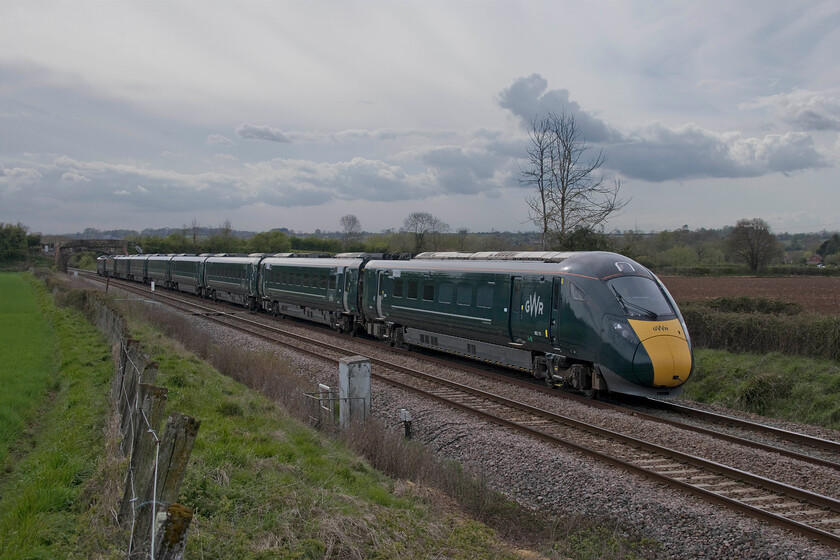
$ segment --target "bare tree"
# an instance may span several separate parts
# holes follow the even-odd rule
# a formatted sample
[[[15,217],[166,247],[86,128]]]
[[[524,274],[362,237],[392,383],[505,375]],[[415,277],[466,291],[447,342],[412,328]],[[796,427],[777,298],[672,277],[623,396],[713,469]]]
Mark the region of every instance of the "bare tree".
[[[420,253],[424,244],[428,236],[433,239],[434,246],[434,250],[437,250],[441,234],[449,231],[449,225],[427,212],[413,212],[406,217],[400,231],[407,233],[412,234],[414,238],[414,253]]]
[[[529,132],[530,145],[527,151],[527,162],[524,168],[520,167],[520,183],[535,189],[537,193],[526,198],[529,208],[529,217],[535,225],[540,228],[543,249],[546,249],[550,230],[551,216],[552,209],[549,208],[549,199],[548,194],[550,182],[548,168],[552,143],[550,135],[551,120],[548,116],[542,119],[534,119],[531,123],[531,128]]]
[[[469,234],[469,230],[466,228],[461,228],[457,230],[457,235],[458,251],[465,251],[466,244]]]
[[[341,237],[343,249],[346,251],[351,242],[361,233],[361,225],[359,219],[354,214],[348,214],[340,217],[340,224],[342,227],[342,235]]]
[[[572,115],[549,113],[545,118],[533,120],[529,134],[531,142],[528,152],[526,165],[521,171],[521,183],[535,188],[537,193],[527,199],[530,208],[529,217],[542,233],[543,247],[547,248],[549,238],[554,234],[562,240],[577,229],[584,228],[593,230],[604,223],[610,215],[626,206],[628,201],[619,199],[620,181],[615,179],[609,183],[599,170],[606,160],[602,150],[594,158],[587,160],[583,158],[589,149]]]
[[[735,259],[747,264],[751,271],[755,272],[760,268],[765,266],[773,260],[781,256],[782,250],[775,235],[771,233],[769,224],[761,218],[740,219],[726,240],[728,248]]]
[[[197,247],[197,242],[198,234],[200,226],[196,218],[194,217],[191,224],[191,228],[192,240],[193,250],[195,251]]]

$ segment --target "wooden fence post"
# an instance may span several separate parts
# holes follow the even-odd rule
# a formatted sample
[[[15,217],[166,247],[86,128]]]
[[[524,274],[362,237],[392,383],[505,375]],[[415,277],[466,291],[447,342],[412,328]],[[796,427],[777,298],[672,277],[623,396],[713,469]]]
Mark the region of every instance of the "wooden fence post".
[[[120,426],[120,432],[124,437],[130,432],[132,418],[136,404],[137,388],[146,365],[145,358],[137,345],[131,345],[127,354],[127,359],[123,379],[120,404],[121,419]]]
[[[147,485],[137,508],[134,532],[134,542],[136,546],[132,553],[136,551],[144,552],[148,550],[151,543],[152,516],[153,504],[160,508],[167,507],[177,499],[189,459],[200,425],[200,421],[177,412],[173,412],[168,419],[159,449],[156,485]],[[156,486],[157,496],[154,490]]]
[[[163,520],[157,530],[154,546],[156,560],[181,560],[184,554],[188,530],[194,514],[191,509],[176,503],[171,505],[163,512],[157,515]]]
[[[121,523],[130,517],[133,505],[132,498],[143,498],[146,493],[146,486],[150,485],[154,474],[155,451],[157,443],[156,434],[149,431],[144,415],[152,429],[157,433],[162,422],[168,392],[166,388],[156,387],[149,384],[140,384],[138,390],[138,401],[141,405],[134,415],[134,423],[135,437],[133,442],[128,441],[127,436],[123,440],[123,449],[130,451],[130,461],[129,470],[118,519]]]

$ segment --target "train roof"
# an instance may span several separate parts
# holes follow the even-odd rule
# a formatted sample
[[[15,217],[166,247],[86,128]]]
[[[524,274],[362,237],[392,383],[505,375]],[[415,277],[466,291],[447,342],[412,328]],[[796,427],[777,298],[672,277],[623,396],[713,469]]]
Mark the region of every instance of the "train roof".
[[[263,257],[235,256],[211,256],[206,258],[206,263],[222,263],[245,264],[249,264],[258,263]]]
[[[500,253],[485,252],[487,253],[448,253],[442,259],[439,253],[424,253],[422,258],[416,258],[409,261],[372,261],[367,264],[367,268],[383,269],[418,270],[494,272],[508,274],[561,275],[565,274],[598,279],[606,279],[617,276],[640,276],[652,278],[652,273],[644,266],[622,255],[609,252],[569,252],[563,253],[541,252],[503,252],[509,258],[496,258]]]
[[[269,257],[262,260],[262,264],[272,266],[302,267],[301,266],[330,268],[340,266],[351,266],[358,267],[363,263],[363,259],[355,258],[295,258]]]
[[[547,262],[561,262],[580,253],[572,252],[540,251],[489,251],[485,252],[427,252],[421,253],[413,258],[417,260],[475,260],[524,261]]]

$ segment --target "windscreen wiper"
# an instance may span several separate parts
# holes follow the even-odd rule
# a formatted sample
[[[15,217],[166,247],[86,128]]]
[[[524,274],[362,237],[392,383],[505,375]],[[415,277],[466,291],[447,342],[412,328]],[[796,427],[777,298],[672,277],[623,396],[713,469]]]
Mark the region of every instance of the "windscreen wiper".
[[[657,313],[644,307],[634,303],[626,300],[616,289],[614,286],[611,286],[612,291],[614,292],[619,302],[627,313],[630,314],[629,306],[633,308],[652,319],[656,319],[659,315]]]

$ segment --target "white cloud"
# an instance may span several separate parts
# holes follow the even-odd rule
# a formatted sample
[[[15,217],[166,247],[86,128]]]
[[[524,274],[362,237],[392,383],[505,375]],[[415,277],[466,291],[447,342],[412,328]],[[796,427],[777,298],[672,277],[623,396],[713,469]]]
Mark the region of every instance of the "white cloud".
[[[840,131],[840,89],[835,89],[817,92],[798,89],[788,93],[782,93],[770,96],[761,97],[752,102],[741,104],[744,109],[767,109],[773,117],[778,119],[799,131]]]
[[[60,178],[64,181],[77,182],[90,182],[90,179],[79,173],[74,171],[70,171],[62,174]]]
[[[284,143],[288,143],[293,142],[291,138],[280,130],[270,127],[262,125],[257,125],[243,124],[236,128],[236,134],[240,137],[246,139],[253,139]]]
[[[232,146],[236,144],[233,141],[222,135],[216,134],[212,134],[207,137],[206,144],[210,146]]]

